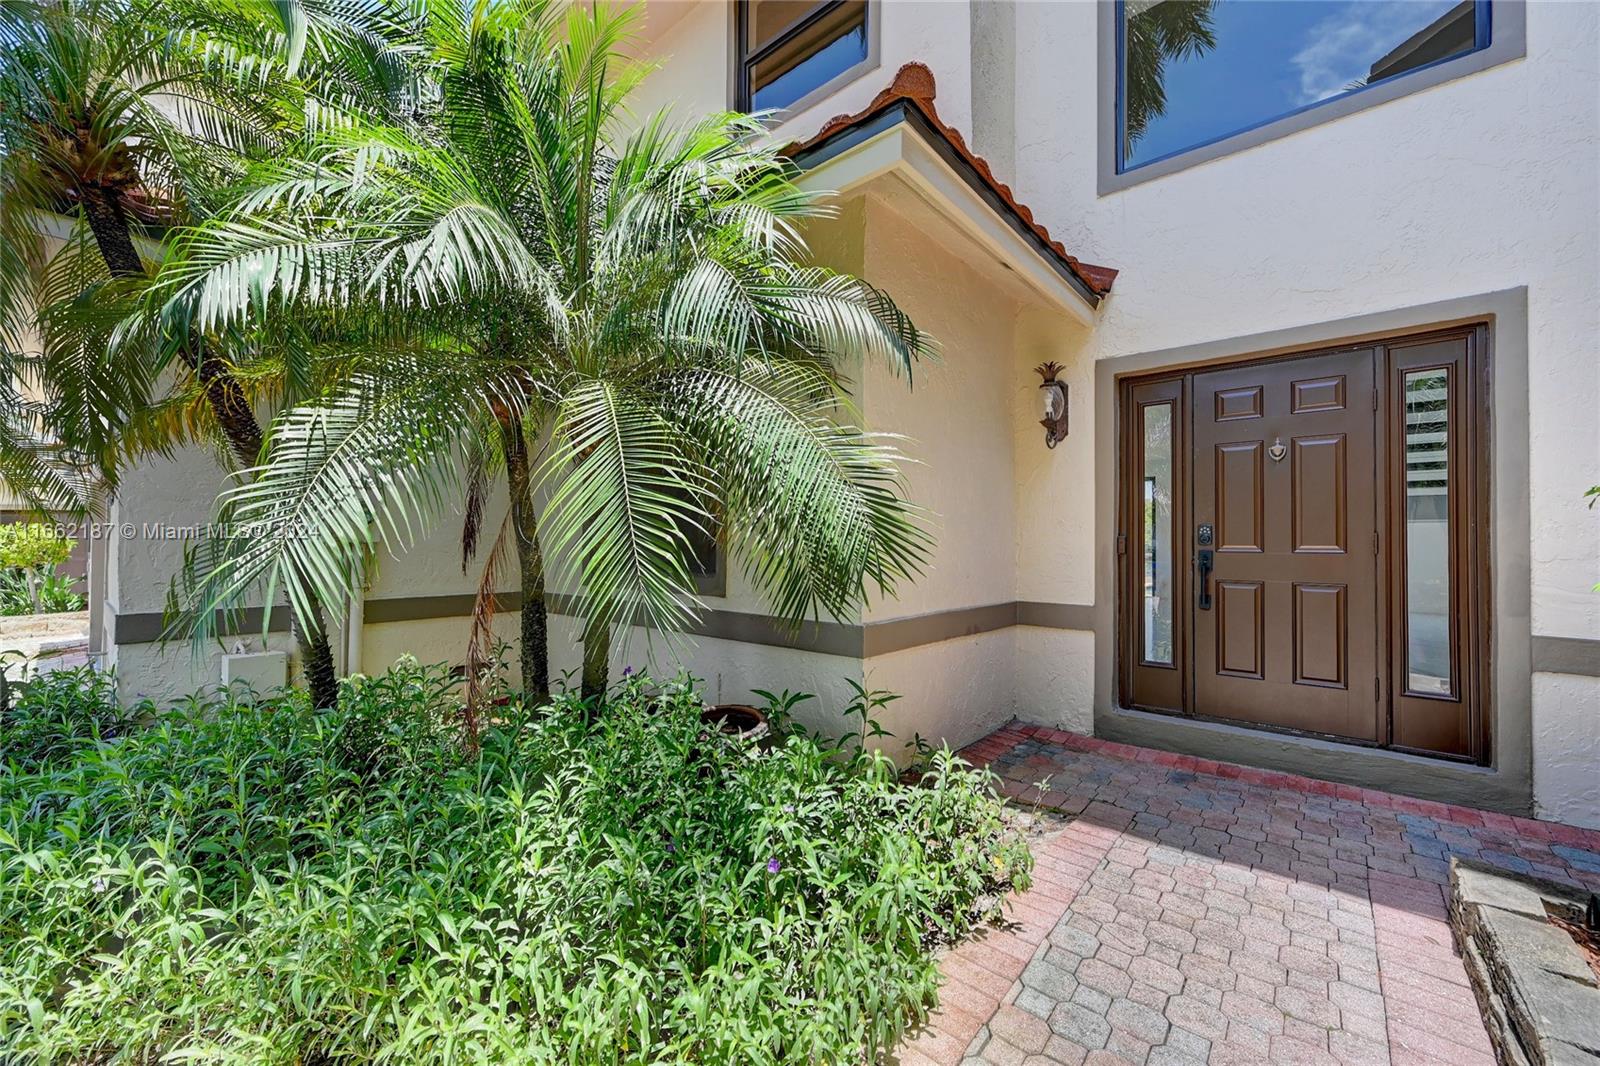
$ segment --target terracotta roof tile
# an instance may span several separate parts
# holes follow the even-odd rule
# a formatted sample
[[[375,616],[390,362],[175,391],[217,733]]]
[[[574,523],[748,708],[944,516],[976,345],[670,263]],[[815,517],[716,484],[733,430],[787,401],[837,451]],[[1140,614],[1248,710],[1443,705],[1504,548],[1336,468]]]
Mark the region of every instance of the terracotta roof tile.
[[[793,156],[819,145],[845,130],[902,101],[915,107],[989,188],[1002,199],[1023,223],[1036,234],[1064,265],[1098,296],[1108,292],[1118,272],[1113,268],[1084,263],[1068,253],[1033,216],[1031,210],[1017,200],[1009,187],[995,177],[988,162],[969,148],[960,132],[942,121],[935,108],[936,84],[931,69],[919,62],[910,62],[900,68],[890,86],[876,95],[866,107],[855,113],[835,116],[810,138],[792,143],[782,150],[783,154]]]

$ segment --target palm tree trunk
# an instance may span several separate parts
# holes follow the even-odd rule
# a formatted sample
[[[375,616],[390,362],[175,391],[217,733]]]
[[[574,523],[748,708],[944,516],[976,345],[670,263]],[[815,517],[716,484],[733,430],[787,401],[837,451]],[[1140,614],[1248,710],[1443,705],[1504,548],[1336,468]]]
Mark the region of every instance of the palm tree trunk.
[[[502,426],[510,490],[511,514],[520,570],[520,650],[522,685],[525,702],[530,706],[543,706],[549,699],[548,619],[542,555],[538,540],[537,515],[532,496],[528,450],[520,419]]]
[[[611,629],[608,621],[593,616],[587,621],[583,639],[583,655],[581,689],[581,696],[586,700],[602,701],[608,688],[609,662],[611,642]]]
[[[220,359],[208,359],[188,345],[181,355],[206,392],[207,399],[236,459],[246,469],[257,463],[264,436],[240,384]],[[132,277],[144,272],[119,195],[103,190],[83,197],[85,215],[108,270],[115,277]],[[318,707],[333,706],[337,695],[337,683],[322,605],[312,594],[310,614],[313,625],[309,631],[297,617],[290,628],[298,644],[313,702]]]

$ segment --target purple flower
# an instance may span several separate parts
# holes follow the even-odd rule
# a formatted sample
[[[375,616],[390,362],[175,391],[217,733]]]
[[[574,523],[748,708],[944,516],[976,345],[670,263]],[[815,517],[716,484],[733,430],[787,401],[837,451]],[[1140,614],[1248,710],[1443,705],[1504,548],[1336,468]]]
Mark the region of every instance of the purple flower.
[[[780,872],[782,866],[777,858],[770,858],[766,865],[767,871],[771,874],[776,874]]]
[[[676,853],[676,847],[674,841],[668,840],[665,845],[666,850],[670,853]]]
[[[633,666],[626,666],[622,672],[622,676],[626,677],[630,676],[635,672]]]

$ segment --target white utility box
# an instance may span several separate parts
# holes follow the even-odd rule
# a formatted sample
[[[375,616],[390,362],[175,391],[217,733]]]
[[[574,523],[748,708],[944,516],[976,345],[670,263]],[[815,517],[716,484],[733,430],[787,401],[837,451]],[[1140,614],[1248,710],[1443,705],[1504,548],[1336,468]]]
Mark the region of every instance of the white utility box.
[[[243,683],[260,696],[286,685],[288,678],[288,657],[286,652],[269,651],[265,652],[242,652],[223,655],[222,661],[222,681],[225,687],[231,687],[236,683]]]

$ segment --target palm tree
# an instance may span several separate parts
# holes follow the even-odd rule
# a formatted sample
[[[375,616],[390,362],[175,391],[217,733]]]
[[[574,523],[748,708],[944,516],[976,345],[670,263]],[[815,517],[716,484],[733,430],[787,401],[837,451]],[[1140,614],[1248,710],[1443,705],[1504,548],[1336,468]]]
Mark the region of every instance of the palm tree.
[[[1126,0],[1124,14],[1124,146],[1127,151],[1146,133],[1150,122],[1165,113],[1167,102],[1164,81],[1168,61],[1198,57],[1216,46],[1213,24],[1216,0]]]
[[[165,451],[194,427],[151,417],[176,405],[158,403],[153,392],[163,369],[174,361],[235,463],[246,468],[257,462],[263,440],[250,395],[216,341],[191,334],[141,336],[142,345],[109,346],[115,316],[145,285],[163,234],[175,223],[207,214],[248,162],[293,135],[301,115],[329,117],[359,100],[359,93],[394,83],[401,68],[377,31],[354,27],[343,12],[293,3],[260,6],[129,0],[0,0],[0,278],[0,335],[5,353],[0,378],[33,374],[48,398],[33,411],[34,428],[93,465],[103,488],[113,488],[123,461],[146,450]],[[336,694],[332,658],[315,597],[302,598],[295,628],[313,697],[324,705]],[[9,479],[33,477],[59,505],[61,492],[22,449],[0,438]],[[51,220],[65,218],[72,227],[60,251],[52,253]],[[309,50],[314,59],[297,85],[287,81]],[[329,101],[307,90],[339,86]],[[378,11],[365,19],[381,31],[385,25]]]
[[[884,359],[906,371],[932,344],[885,296],[857,279],[807,264],[797,225],[826,212],[766,141],[759,120],[728,113],[678,128],[659,115],[623,138],[624,105],[643,70],[619,59],[631,15],[544,4],[436,3],[424,15],[436,91],[409,122],[333,130],[308,153],[265,171],[238,211],[183,233],[164,272],[165,314],[205,331],[302,317],[315,309],[369,307],[404,325],[407,338],[317,400],[288,410],[274,425],[264,463],[220,501],[226,535],[195,565],[189,603],[200,635],[215,610],[264,585],[295,592],[299,573],[324,600],[356,594],[360,559],[381,541],[401,549],[465,492],[471,544],[486,482],[505,470],[513,498],[482,580],[475,647],[493,604],[494,573],[510,539],[521,559],[524,690],[540,696],[546,575],[573,591],[584,623],[583,691],[603,694],[613,628],[634,623],[674,632],[699,608],[685,559],[691,531],[719,526],[729,550],[784,617],[849,613],[873,582],[885,589],[918,570],[928,543],[917,512],[902,497],[894,446],[852,427],[842,359]]]

